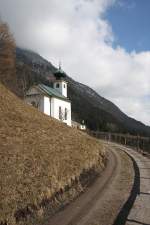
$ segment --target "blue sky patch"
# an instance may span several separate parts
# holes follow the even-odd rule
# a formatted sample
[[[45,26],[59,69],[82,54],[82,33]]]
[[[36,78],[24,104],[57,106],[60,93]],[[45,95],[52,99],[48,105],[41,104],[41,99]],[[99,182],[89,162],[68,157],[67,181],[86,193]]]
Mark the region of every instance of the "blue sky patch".
[[[119,45],[123,47],[129,52],[134,51],[138,52],[142,51],[146,51],[150,50],[150,1],[148,0],[121,0],[115,5],[114,5],[106,12],[105,17],[108,20],[112,27],[115,37],[115,46]]]

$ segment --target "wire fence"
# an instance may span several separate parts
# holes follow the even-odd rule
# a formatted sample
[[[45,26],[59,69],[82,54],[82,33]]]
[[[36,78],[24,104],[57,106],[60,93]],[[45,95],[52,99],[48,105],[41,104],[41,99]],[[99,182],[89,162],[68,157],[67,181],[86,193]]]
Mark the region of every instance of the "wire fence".
[[[146,154],[150,155],[150,138],[148,137],[136,136],[128,134],[112,133],[105,132],[93,131],[89,131],[88,129],[87,133],[92,136],[96,138],[111,142],[119,143],[120,144],[131,147],[144,154]]]

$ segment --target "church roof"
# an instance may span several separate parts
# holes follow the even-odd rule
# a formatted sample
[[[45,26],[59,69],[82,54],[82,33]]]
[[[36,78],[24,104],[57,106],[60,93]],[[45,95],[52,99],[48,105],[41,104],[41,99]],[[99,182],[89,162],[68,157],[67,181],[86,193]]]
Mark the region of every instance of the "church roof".
[[[62,95],[56,90],[55,89],[50,87],[43,84],[39,84],[38,87],[40,90],[46,94],[51,97],[55,97],[66,101],[71,101],[69,99]]]

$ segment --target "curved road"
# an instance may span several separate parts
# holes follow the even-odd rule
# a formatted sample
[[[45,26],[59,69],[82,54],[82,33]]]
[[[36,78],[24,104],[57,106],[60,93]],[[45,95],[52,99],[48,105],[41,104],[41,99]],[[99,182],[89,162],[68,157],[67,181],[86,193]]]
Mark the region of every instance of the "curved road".
[[[92,186],[87,189],[85,193],[84,193],[63,210],[58,213],[50,219],[48,219],[45,225],[125,225],[132,225],[137,224],[150,225],[150,160],[132,150],[119,145],[114,144],[110,144],[105,143],[107,149],[108,155],[108,163],[106,168]]]

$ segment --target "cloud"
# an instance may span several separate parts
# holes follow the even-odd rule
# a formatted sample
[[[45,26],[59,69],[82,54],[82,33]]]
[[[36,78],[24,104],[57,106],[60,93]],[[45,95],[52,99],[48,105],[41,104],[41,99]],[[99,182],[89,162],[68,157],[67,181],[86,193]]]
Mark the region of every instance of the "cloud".
[[[120,7],[126,10],[131,10],[135,9],[136,5],[136,2],[133,0],[125,1],[127,0],[118,0],[117,5],[117,7]]]
[[[0,14],[4,20],[8,22],[19,46],[35,50],[56,65],[61,58],[63,65],[63,69],[73,78],[94,88],[98,93],[114,102],[127,114],[150,125],[149,113],[150,113],[149,101],[150,89],[150,78],[149,74],[150,68],[150,52],[142,52],[138,53],[134,52],[128,53],[122,46],[112,47],[115,40],[115,35],[108,21],[104,17],[105,13],[109,7],[118,4],[119,0],[65,0],[63,1],[57,0],[0,0]]]

